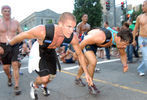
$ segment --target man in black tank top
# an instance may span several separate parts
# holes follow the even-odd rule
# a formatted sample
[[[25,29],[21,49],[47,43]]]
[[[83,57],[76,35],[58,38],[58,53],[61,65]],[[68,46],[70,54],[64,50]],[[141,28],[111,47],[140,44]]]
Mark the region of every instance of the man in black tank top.
[[[36,89],[39,88],[40,85],[43,85],[43,88],[42,88],[44,92],[43,92],[45,96],[49,95],[49,92],[47,88],[47,84],[49,83],[56,73],[56,54],[55,49],[63,44],[69,43],[72,44],[73,47],[75,51],[78,56],[79,61],[85,73],[86,79],[88,83],[90,86],[93,85],[92,79],[89,74],[86,65],[85,58],[80,48],[78,38],[76,34],[72,32],[74,31],[73,30],[76,25],[76,20],[73,14],[69,13],[70,12],[66,12],[62,14],[61,15],[59,19],[58,24],[59,25],[52,25],[54,24],[48,25],[40,25],[25,32],[23,32],[19,34],[10,41],[10,45],[13,45],[22,41],[25,39],[37,39],[37,40],[39,44],[39,56],[41,57],[39,61],[39,68],[36,69],[37,74],[39,75],[34,82],[31,82],[31,88],[30,95],[32,99],[36,99],[37,98],[36,93]],[[64,42],[66,43],[63,43]]]
[[[98,29],[94,29],[88,32],[88,35],[84,37],[84,39],[80,44],[80,46],[83,51],[86,58],[87,62],[88,69],[91,77],[93,78],[94,74],[94,71],[97,63],[96,54],[95,56],[97,49],[97,47],[108,47],[112,45],[112,39],[111,32],[104,28],[100,28]],[[126,46],[128,45],[130,40],[132,40],[132,36],[130,32],[127,30],[123,30],[119,32],[115,37],[115,41],[118,48],[120,52],[121,58],[122,58],[121,60],[123,65],[125,69],[124,71],[125,73],[128,69],[127,60],[125,50]],[[80,78],[83,73],[83,70],[81,66],[78,71],[78,73],[76,77],[75,83],[78,85],[82,86],[86,86],[85,85],[82,81],[81,78]],[[92,94],[96,94],[100,92],[96,87],[95,85],[91,86],[88,86],[89,92]]]

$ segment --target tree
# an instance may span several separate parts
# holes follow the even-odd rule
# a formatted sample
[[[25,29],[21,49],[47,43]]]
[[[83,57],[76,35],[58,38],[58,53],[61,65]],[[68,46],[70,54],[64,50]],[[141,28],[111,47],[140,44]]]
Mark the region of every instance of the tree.
[[[141,14],[142,12],[142,6],[141,4],[138,11],[134,11],[132,15],[131,14],[132,21],[136,20],[137,16]]]
[[[51,18],[48,22],[48,24],[52,24],[53,23]]]
[[[100,0],[75,0],[74,9],[73,13],[76,17],[77,21],[78,24],[81,20],[81,18],[83,14],[88,14],[88,22],[91,26],[92,28],[95,27],[101,26],[102,16],[102,7],[100,3]]]

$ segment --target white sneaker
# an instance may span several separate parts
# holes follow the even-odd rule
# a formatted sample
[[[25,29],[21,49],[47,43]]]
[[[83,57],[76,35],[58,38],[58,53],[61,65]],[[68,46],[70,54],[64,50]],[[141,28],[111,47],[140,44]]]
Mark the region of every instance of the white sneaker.
[[[38,88],[35,89],[33,85],[34,83],[32,82],[34,81],[30,82],[30,89],[31,87],[30,91],[30,95],[33,100],[38,100],[37,89]]]
[[[139,74],[140,76],[144,76],[146,74],[141,72]]]
[[[100,72],[101,69],[99,68],[95,68],[95,72]]]

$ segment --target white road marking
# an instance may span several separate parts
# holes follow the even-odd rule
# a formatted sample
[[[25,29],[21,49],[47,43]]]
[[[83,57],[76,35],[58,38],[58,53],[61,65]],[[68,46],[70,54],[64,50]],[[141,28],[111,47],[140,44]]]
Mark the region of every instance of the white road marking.
[[[113,60],[109,60],[98,62],[96,63],[99,64],[111,62],[119,61],[121,59],[111,59]]]
[[[63,70],[68,70],[75,69],[79,67],[78,65],[71,67],[63,68]]]
[[[99,64],[111,62],[119,61],[121,59],[111,59],[113,60],[109,60],[98,62],[96,63]],[[64,70],[70,70],[75,69],[79,67],[78,65],[74,66],[65,68],[62,69]],[[27,67],[23,67],[21,68],[19,69],[21,70],[29,68]],[[4,71],[0,71],[0,75],[2,73],[4,73]]]
[[[0,75],[2,73],[4,73],[4,71],[0,71]]]
[[[99,64],[111,62],[119,61],[121,59],[111,59],[113,60],[109,60],[98,62],[96,63]],[[68,70],[75,69],[79,67],[78,65],[70,67],[67,68],[63,68],[63,70]]]
[[[19,69],[21,70],[29,68],[27,67],[23,67],[21,68]],[[4,73],[4,71],[0,71],[0,75],[2,73]],[[12,69],[12,71],[13,71],[13,70]]]

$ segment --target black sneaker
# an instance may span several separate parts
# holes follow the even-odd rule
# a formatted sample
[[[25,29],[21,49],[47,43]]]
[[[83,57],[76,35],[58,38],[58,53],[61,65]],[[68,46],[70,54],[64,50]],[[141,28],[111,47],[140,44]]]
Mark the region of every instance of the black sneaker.
[[[37,90],[38,89],[33,86],[33,82],[30,83],[31,90],[30,91],[30,95],[33,100],[38,100]]]
[[[85,87],[86,85],[82,80],[80,77],[79,79],[75,79],[75,84],[81,86],[81,87]]]
[[[41,85],[41,89],[44,96],[49,96],[50,94],[50,92],[47,87],[42,87]]]
[[[101,92],[96,88],[95,84],[92,85],[94,86],[88,86],[89,93],[95,95]]]
[[[8,80],[8,86],[11,87],[12,85],[12,81],[10,77]]]
[[[14,87],[14,91],[15,95],[20,95],[21,93],[21,89],[20,91],[19,87]]]

